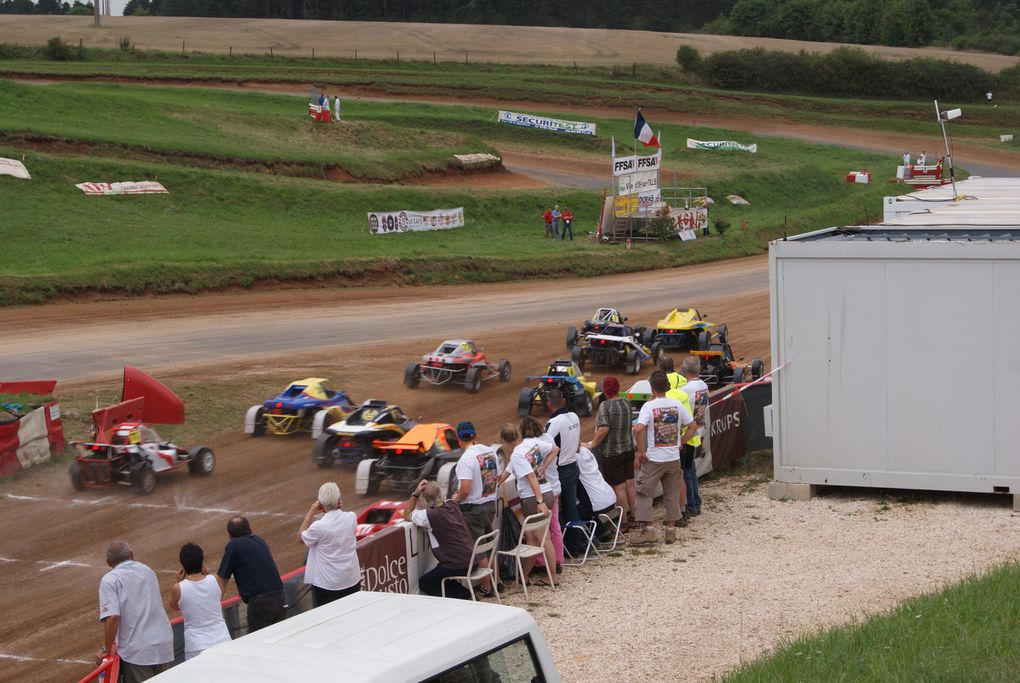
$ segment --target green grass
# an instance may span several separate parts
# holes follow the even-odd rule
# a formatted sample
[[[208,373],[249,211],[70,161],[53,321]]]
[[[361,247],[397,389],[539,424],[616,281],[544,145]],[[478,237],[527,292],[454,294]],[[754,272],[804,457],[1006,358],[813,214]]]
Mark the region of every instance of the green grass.
[[[1020,662],[1020,564],[1013,562],[981,576],[969,577],[939,592],[913,599],[885,613],[854,624],[799,638],[781,646],[774,654],[746,665],[723,679],[727,683],[759,683],[797,681],[821,681],[836,683],[939,681],[980,681],[990,683],[1016,681]]]
[[[229,58],[225,55],[85,50],[86,61],[55,62],[21,57],[22,51],[2,47],[10,57],[0,60],[0,75],[31,77],[36,76],[132,78],[155,82],[161,79],[238,83],[293,83],[300,92],[311,82],[342,89],[360,88],[390,95],[445,95],[467,100],[482,98],[539,102],[655,108],[696,115],[726,115],[760,119],[778,117],[801,122],[927,134],[934,132],[931,101],[916,101],[843,99],[724,91],[696,85],[679,68],[639,65],[632,68],[478,64],[326,59],[285,59],[248,55]],[[992,138],[1015,125],[1020,107],[1003,105],[994,109],[974,105],[967,108],[966,116],[953,124],[958,137]]]

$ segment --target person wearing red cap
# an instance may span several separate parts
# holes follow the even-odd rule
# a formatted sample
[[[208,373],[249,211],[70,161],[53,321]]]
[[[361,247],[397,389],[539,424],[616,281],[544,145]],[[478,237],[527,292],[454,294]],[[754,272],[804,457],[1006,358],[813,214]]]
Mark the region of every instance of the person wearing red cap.
[[[618,505],[623,508],[627,529],[633,521],[636,508],[636,488],[634,478],[634,444],[632,430],[633,413],[631,403],[626,399],[618,396],[620,388],[618,379],[613,376],[605,377],[602,387],[604,398],[599,407],[596,420],[596,430],[592,440],[582,445],[597,454],[604,478],[615,491]]]

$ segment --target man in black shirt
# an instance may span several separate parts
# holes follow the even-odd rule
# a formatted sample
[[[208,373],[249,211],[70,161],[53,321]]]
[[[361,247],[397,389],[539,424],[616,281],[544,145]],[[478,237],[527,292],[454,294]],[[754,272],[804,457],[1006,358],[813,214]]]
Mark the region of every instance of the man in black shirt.
[[[225,588],[231,577],[235,578],[240,598],[247,606],[248,633],[253,632],[282,620],[285,615],[283,585],[277,567],[266,541],[253,533],[246,517],[237,516],[230,519],[227,525],[227,530],[231,540],[227,543],[217,574],[221,588]]]

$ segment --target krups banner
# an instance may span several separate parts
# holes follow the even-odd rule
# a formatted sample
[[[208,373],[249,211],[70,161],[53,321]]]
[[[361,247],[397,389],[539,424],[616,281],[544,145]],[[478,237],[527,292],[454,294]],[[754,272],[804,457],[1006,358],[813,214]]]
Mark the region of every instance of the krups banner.
[[[644,171],[659,170],[661,166],[661,153],[653,155],[641,156],[617,157],[613,159],[613,176],[619,176],[624,175],[638,171]]]
[[[464,226],[464,211],[462,206],[457,208],[422,212],[414,211],[382,212],[372,212],[367,214],[369,231],[374,234],[445,229]]]
[[[521,113],[499,110],[497,119],[500,123],[560,132],[594,136],[596,132],[596,124],[590,123],[562,120]]]
[[[687,148],[691,149],[712,150],[737,151],[745,151],[756,154],[757,148],[756,144],[745,145],[734,141],[700,141],[688,138],[687,141]]]
[[[618,176],[618,195],[626,195],[646,192],[658,189],[658,170],[644,171]]]

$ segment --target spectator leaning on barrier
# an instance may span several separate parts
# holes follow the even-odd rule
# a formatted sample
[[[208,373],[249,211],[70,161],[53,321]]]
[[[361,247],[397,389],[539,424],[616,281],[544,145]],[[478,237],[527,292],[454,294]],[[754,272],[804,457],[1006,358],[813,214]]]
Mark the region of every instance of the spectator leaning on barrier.
[[[698,479],[696,459],[701,455],[702,439],[700,431],[684,445],[682,461],[687,499],[683,515],[684,519],[701,514],[702,503]],[[700,377],[700,360],[693,355],[684,359],[681,369],[688,380],[682,389],[689,397],[692,416],[698,425],[706,425],[706,413],[709,401],[709,387]]]
[[[154,572],[147,566],[135,560],[129,544],[123,541],[113,541],[106,551],[106,563],[112,569],[102,577],[99,587],[99,618],[104,626],[104,644],[95,658],[100,664],[116,641],[121,663],[121,680],[130,683],[146,680],[165,670],[174,659],[172,630],[162,603],[158,581]]]
[[[361,571],[358,557],[356,536],[357,514],[341,509],[341,493],[336,482],[327,482],[320,487],[316,500],[305,515],[298,532],[298,541],[309,548],[304,577],[304,582],[313,586],[313,602],[316,607],[323,605],[359,591],[361,587]],[[318,521],[311,521],[316,514],[322,514]]]
[[[496,451],[487,445],[475,443],[476,431],[474,425],[468,421],[462,421],[457,426],[457,435],[464,450],[456,465],[455,473],[459,486],[451,499],[459,505],[474,541],[492,531],[496,508],[496,500],[501,472]]]
[[[285,616],[285,604],[282,580],[266,541],[253,533],[248,518],[236,515],[228,521],[227,531],[231,540],[227,543],[217,574],[221,588],[225,588],[232,576],[236,580],[238,592],[247,609],[248,633],[253,632],[282,620]]]
[[[178,572],[178,583],[172,587],[169,607],[181,612],[184,620],[185,659],[190,659],[212,646],[232,640],[224,619],[221,605],[222,590],[215,576],[209,573],[204,563],[204,553],[201,547],[193,543],[187,543],[181,547],[179,554],[181,568]]]
[[[676,541],[675,525],[681,518],[681,508],[683,504],[683,479],[680,461],[680,449],[694,434],[698,427],[690,413],[679,402],[664,395],[669,389],[668,379],[660,369],[651,374],[649,381],[654,398],[643,405],[633,429],[636,453],[635,468],[638,472],[637,483],[637,522],[642,525],[641,534],[630,543],[639,546],[656,544],[657,536],[652,521],[652,504],[657,486],[661,481],[665,506],[664,539],[667,544]]]
[[[465,576],[468,572],[474,543],[458,505],[451,500],[441,501],[439,485],[423,479],[405,503],[401,512],[402,517],[428,532],[430,545],[438,564],[419,578],[419,589],[421,593],[432,596],[442,596],[442,579],[451,576]],[[446,583],[446,593],[449,598],[470,599],[469,590],[455,580]],[[482,595],[487,594],[483,587]]]
[[[619,397],[619,380],[613,376],[607,376],[603,382],[604,399],[599,407],[596,419],[596,430],[593,438],[582,446],[598,454],[599,462],[604,478],[616,493],[617,503],[624,511],[625,519],[621,521],[626,529],[633,522],[636,511],[636,492],[634,478],[634,443],[632,430],[633,416],[631,403],[626,399]]]
[[[559,516],[565,525],[580,522],[577,507],[577,495],[579,472],[577,462],[577,454],[580,443],[580,422],[578,416],[566,408],[565,400],[560,390],[552,389],[545,393],[546,402],[552,413],[546,425],[546,433],[559,449],[556,459],[552,466],[556,467],[561,490]]]
[[[688,526],[690,516],[686,512],[690,494],[684,469],[684,456],[685,450],[689,444],[685,444],[681,450],[681,467],[684,477],[684,502],[682,503],[681,518],[677,523],[677,526],[682,527]],[[685,409],[693,415],[693,412],[690,401],[690,397],[682,387],[675,389],[671,389],[665,393],[667,398],[673,399],[681,403]]]

